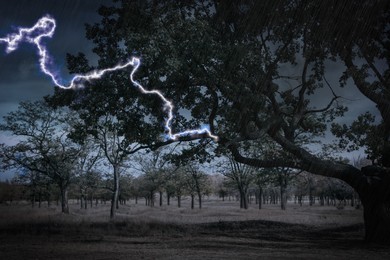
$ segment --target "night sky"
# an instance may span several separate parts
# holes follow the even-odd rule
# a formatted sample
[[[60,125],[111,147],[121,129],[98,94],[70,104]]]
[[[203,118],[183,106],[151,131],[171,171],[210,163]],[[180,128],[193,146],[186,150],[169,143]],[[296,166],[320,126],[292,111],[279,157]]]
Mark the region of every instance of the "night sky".
[[[76,54],[80,52],[86,53],[93,65],[98,58],[92,54],[92,43],[85,38],[85,23],[94,24],[100,20],[97,10],[102,5],[113,5],[112,0],[73,0],[69,1],[63,0],[0,0],[0,38],[6,37],[6,35],[17,32],[17,27],[31,27],[43,16],[47,14],[51,15],[56,21],[57,25],[53,38],[46,38],[44,42],[46,43],[51,56],[53,57],[58,70],[63,74],[64,78],[69,78],[66,67],[65,58],[66,53]],[[5,115],[11,111],[16,110],[19,102],[25,100],[36,100],[40,99],[44,96],[53,93],[54,85],[49,78],[39,70],[37,50],[35,46],[27,43],[21,44],[17,50],[9,54],[5,54],[5,45],[0,42],[0,123]],[[11,138],[8,134],[0,133],[0,143],[13,144],[16,140]],[[9,178],[12,174],[0,173],[0,181]]]
[[[49,14],[57,21],[57,27],[55,33],[52,39],[47,38],[43,41],[47,43],[48,49],[55,62],[58,70],[60,70],[65,78],[69,78],[66,68],[65,57],[66,53],[70,53],[75,54],[79,52],[84,52],[90,57],[92,64],[96,59],[91,52],[91,42],[87,41],[85,37],[85,23],[96,23],[100,20],[97,10],[102,4],[108,5],[112,4],[110,0],[74,0],[70,1],[58,0],[16,0],[10,1],[4,0],[0,0],[0,37],[5,37],[7,34],[16,32],[16,26],[27,27],[31,27],[44,15]],[[38,57],[35,46],[27,43],[20,44],[19,49],[9,54],[5,54],[5,45],[0,42],[0,115],[1,117],[8,112],[15,109],[19,101],[24,100],[34,100],[39,99],[43,96],[53,93],[53,85],[48,77],[39,70],[38,61]]]
[[[80,52],[86,53],[92,65],[96,63],[97,58],[91,53],[92,43],[86,40],[84,23],[94,24],[100,20],[97,10],[102,4],[109,6],[113,4],[111,0],[12,0],[0,0],[0,39],[8,34],[16,32],[16,26],[31,27],[45,14],[50,14],[57,21],[57,29],[52,39],[46,39],[47,47],[57,66],[65,78],[69,78],[66,68],[65,57],[66,53],[76,54]],[[39,70],[38,59],[35,46],[27,43],[22,44],[19,49],[9,54],[5,54],[5,45],[0,42],[0,119],[9,112],[16,109],[19,102],[23,100],[36,100],[46,95],[53,93],[54,85],[49,78]],[[378,115],[374,104],[360,94],[352,84],[343,89],[338,88],[338,80],[343,69],[343,65],[336,62],[328,63],[327,78],[338,94],[351,100],[341,100],[350,107],[350,112],[340,121],[350,122],[358,115],[368,110]],[[321,106],[328,100],[323,97],[330,94],[329,90],[325,90],[313,99],[312,103]],[[12,143],[7,135],[0,133],[0,143]],[[294,73],[286,68],[286,74]]]

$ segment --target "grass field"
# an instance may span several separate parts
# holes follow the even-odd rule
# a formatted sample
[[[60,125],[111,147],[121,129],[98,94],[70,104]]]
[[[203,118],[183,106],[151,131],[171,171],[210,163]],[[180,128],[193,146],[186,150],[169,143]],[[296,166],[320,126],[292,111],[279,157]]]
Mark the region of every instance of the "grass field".
[[[0,205],[0,259],[271,259],[339,259],[348,257],[350,259],[390,259],[390,248],[380,245],[365,244],[363,240],[364,233],[362,211],[348,206],[341,210],[334,207],[327,207],[289,204],[286,211],[281,211],[277,205],[264,205],[262,210],[257,209],[257,205],[251,204],[248,210],[240,209],[236,201],[223,201],[214,198],[204,201],[203,208],[190,210],[189,200],[182,201],[182,207],[178,208],[173,200],[170,205],[147,207],[142,200],[136,205],[133,200],[120,207],[115,221],[109,221],[109,203],[85,210],[75,203],[70,204],[71,213],[67,215],[60,213],[60,208],[55,206],[49,208],[45,205],[40,208],[33,208],[25,203],[9,205]]]

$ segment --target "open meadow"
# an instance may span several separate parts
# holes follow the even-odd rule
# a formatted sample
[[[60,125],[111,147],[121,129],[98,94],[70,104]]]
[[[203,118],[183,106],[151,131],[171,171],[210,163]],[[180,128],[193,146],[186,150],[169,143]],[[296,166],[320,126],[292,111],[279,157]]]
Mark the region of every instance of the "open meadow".
[[[278,205],[264,205],[260,211],[255,204],[251,204],[248,210],[240,209],[237,201],[222,201],[215,198],[205,199],[202,209],[191,209],[189,199],[182,200],[182,207],[178,208],[174,200],[168,205],[149,207],[140,199],[137,204],[132,200],[125,205],[120,205],[115,221],[109,221],[109,203],[82,210],[75,201],[70,203],[70,215],[62,214],[60,208],[54,205],[48,208],[46,204],[39,208],[21,202],[10,205],[0,204],[0,259],[270,259],[338,259],[342,258],[357,259],[390,259],[390,248],[381,245],[367,244],[363,241],[364,231],[362,210],[347,206],[343,210],[328,206],[310,205],[305,204],[301,207],[290,201],[286,211],[280,210]]]

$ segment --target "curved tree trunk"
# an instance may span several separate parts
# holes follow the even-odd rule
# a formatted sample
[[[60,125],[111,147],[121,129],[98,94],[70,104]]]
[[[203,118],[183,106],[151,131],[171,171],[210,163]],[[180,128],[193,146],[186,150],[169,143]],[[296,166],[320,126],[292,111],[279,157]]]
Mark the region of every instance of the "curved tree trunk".
[[[386,243],[390,243],[390,169],[385,167],[371,166],[364,167],[360,170],[350,165],[329,160],[320,159],[310,154],[305,150],[288,141],[279,135],[275,134],[272,137],[287,150],[301,160],[298,162],[285,160],[281,161],[276,160],[270,161],[266,161],[253,158],[247,158],[242,156],[239,152],[236,146],[230,145],[229,147],[236,161],[256,167],[266,168],[279,167],[287,167],[301,169],[317,175],[336,178],[342,180],[351,186],[359,194],[364,208],[365,236],[367,241]]]
[[[390,243],[390,173],[382,170],[379,167],[370,166],[364,167],[363,171],[366,175],[368,179],[368,185],[364,190],[359,192],[364,210],[365,234],[365,239],[370,242]]]

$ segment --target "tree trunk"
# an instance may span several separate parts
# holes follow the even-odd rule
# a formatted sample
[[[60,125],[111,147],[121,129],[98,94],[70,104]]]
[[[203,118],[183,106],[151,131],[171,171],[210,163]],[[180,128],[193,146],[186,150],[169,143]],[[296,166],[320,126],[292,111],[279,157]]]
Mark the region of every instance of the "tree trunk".
[[[191,195],[191,209],[194,209],[194,197],[195,197],[192,193]]]
[[[312,192],[313,191],[312,188],[311,184],[309,184],[309,206],[312,206],[314,204]]]
[[[162,199],[163,195],[163,192],[160,191],[159,194],[159,205],[161,208],[163,201],[163,197]]]
[[[114,187],[112,195],[111,204],[110,215],[110,219],[114,219],[116,214],[116,209],[118,201],[119,195],[119,172],[117,168],[117,167],[114,166]]]
[[[41,208],[42,195],[40,191],[38,194],[38,208]]]
[[[167,205],[170,205],[170,195],[171,194],[167,193]]]
[[[262,199],[263,193],[262,195],[263,192],[262,187],[259,187],[259,196],[258,194],[259,199],[258,203],[259,205],[259,209],[263,208],[262,207]]]
[[[69,214],[68,197],[68,191],[67,189],[68,187],[62,185],[60,186],[61,200],[61,205],[62,213]]]
[[[36,194],[35,196],[36,193],[34,189],[33,192],[31,200],[31,204],[33,209],[35,206],[35,198]]]
[[[198,193],[198,197],[199,209],[203,208],[202,207],[202,195],[199,191]]]
[[[50,207],[51,205],[51,200],[50,193],[48,193],[47,198],[47,206]]]
[[[324,196],[322,193],[320,196],[320,206],[324,206],[325,205],[325,201]]]
[[[388,203],[366,200],[363,203],[364,211],[365,233],[365,239],[370,242],[379,242],[390,243],[390,202],[386,202]]]
[[[287,198],[287,194],[286,190],[287,188],[287,183],[285,179],[283,179],[280,186],[281,205],[281,209],[284,210],[286,210]]]
[[[153,207],[154,207],[154,202],[155,198],[154,194],[155,196],[154,191],[150,191],[150,206]]]
[[[248,209],[248,197],[245,191],[243,190],[241,190],[240,193],[240,208]]]
[[[177,196],[178,204],[178,208],[182,207],[181,206],[181,196],[179,195]]]
[[[370,167],[373,169],[368,169],[366,170],[368,177],[367,187],[359,192],[360,199],[364,209],[365,235],[366,241],[390,244],[390,172],[375,172],[377,167]]]

